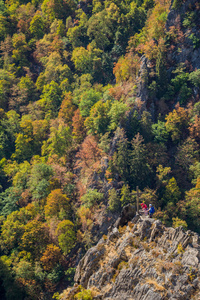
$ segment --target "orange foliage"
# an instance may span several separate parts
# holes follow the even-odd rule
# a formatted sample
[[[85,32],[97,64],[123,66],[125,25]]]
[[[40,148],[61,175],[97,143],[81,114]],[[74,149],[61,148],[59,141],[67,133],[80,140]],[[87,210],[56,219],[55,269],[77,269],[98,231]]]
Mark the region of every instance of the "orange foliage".
[[[81,148],[77,154],[76,157],[78,158],[77,165],[76,163],[77,168],[81,167],[82,168],[95,168],[95,167],[99,162],[102,156],[102,150],[98,148],[98,145],[94,137],[89,135],[89,136],[86,137],[81,146]]]
[[[49,240],[48,230],[47,225],[37,220],[33,220],[26,224],[24,228],[24,233],[21,239],[20,247],[24,250],[32,253],[33,257],[38,257],[45,247]]]
[[[58,225],[60,221],[55,217],[56,218],[51,218],[49,221],[49,235],[52,243],[53,242],[57,244],[57,237],[56,230]]]
[[[47,247],[40,260],[42,262],[44,270],[47,271],[48,271],[52,270],[59,261],[60,261],[61,257],[61,252],[60,248],[55,245],[51,244],[49,245],[47,245]]]
[[[138,52],[145,53],[145,55],[148,59],[152,60],[157,58],[158,54],[159,51],[164,52],[166,49],[165,45],[165,41],[164,38],[159,38],[159,40],[157,41],[154,39],[147,40],[146,43],[142,44],[141,44],[136,48]]]
[[[56,284],[51,281],[50,279],[46,278],[45,277],[45,281],[44,284],[45,288],[48,292],[53,293],[54,292],[56,288]]]
[[[29,202],[31,202],[31,194],[29,190],[27,189],[23,191],[20,198],[18,202],[21,208],[22,207],[26,207]]]
[[[36,295],[40,295],[40,293],[41,291],[39,286],[37,282],[35,281],[37,280],[31,279],[27,279],[19,277],[19,278],[16,279],[17,283],[27,291],[31,298],[31,299],[36,300]]]
[[[140,44],[136,49],[137,51],[141,53],[145,53],[145,56],[149,59],[153,59],[157,57],[158,49],[157,43],[152,39],[148,40],[145,44]]]
[[[38,60],[39,61],[44,57],[50,55],[51,51],[50,44],[51,44],[48,38],[48,40],[41,39],[43,40],[38,40],[36,43],[36,49],[34,53],[33,54],[34,58]]]
[[[169,10],[169,8],[171,1],[167,0],[168,1],[163,1],[159,0],[161,1],[156,1],[156,5],[153,9],[151,14],[147,20],[146,25],[143,29],[142,34],[136,37],[140,39],[138,45],[135,50],[139,52],[140,53],[144,53],[147,58],[151,60],[152,59],[156,59],[159,49],[163,48],[164,46],[165,30],[165,26],[167,14]],[[135,45],[137,44],[136,42]]]
[[[19,30],[19,31],[24,33],[28,32],[29,27],[29,23],[28,25],[27,21],[20,19],[17,25],[17,26]]]
[[[130,52],[124,57],[120,57],[113,70],[113,72],[116,78],[116,81],[117,83],[129,80],[135,80],[139,70],[140,64],[140,59],[138,55],[137,54],[133,55],[134,54]]]
[[[75,107],[72,103],[72,96],[71,92],[67,93],[66,94],[64,100],[63,100],[59,111],[58,118],[59,118],[63,119],[65,123],[69,126],[71,126],[72,122],[72,118],[74,114],[75,108]]]
[[[86,184],[82,182],[79,180],[76,185],[76,187],[79,192],[80,199],[86,192],[87,190],[87,188]]]
[[[109,90],[109,94],[110,92],[111,97],[113,97],[117,100],[119,101],[122,97],[126,99],[128,95],[129,96],[132,95],[133,91],[133,85],[132,83],[127,81],[128,82],[126,82],[122,84],[116,85],[112,87]]]
[[[99,171],[101,166],[100,162],[103,155],[103,151],[99,148],[97,143],[94,137],[92,136],[87,136],[83,142],[79,151],[76,156],[77,157],[77,161],[75,167],[75,168],[80,170],[81,176],[80,180],[77,183],[77,188],[79,191],[79,195],[81,196],[85,193],[86,189],[91,183],[92,182],[94,173]]]
[[[54,174],[52,177],[52,179],[57,186],[62,188],[67,184],[72,183],[75,177],[76,177],[74,173],[69,172],[66,164],[66,160],[65,157],[63,157],[59,158],[58,155],[54,154],[52,156],[48,158],[48,164],[52,166],[54,173]]]
[[[51,48],[50,46],[51,52],[55,51],[61,53],[62,53],[62,51],[64,47],[64,43],[61,38],[57,35],[56,35],[53,40],[51,44]]]
[[[86,130],[84,124],[84,120],[80,113],[80,111],[81,110],[77,109],[74,114],[73,118],[72,119],[72,125],[73,129],[72,133],[73,135],[73,139],[78,143],[82,142],[86,134]]]
[[[170,27],[168,33],[168,34],[173,42],[176,43],[183,43],[185,38],[185,36],[182,30],[181,29],[181,25],[180,16],[177,16],[177,17],[174,22],[175,25]]]

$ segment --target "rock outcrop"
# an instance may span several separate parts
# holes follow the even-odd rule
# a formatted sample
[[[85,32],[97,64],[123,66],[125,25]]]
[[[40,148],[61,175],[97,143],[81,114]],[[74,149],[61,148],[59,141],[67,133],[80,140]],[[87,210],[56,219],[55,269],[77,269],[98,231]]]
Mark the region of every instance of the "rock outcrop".
[[[200,299],[200,238],[197,234],[189,230],[185,232],[182,227],[175,228],[166,228],[160,221],[145,217],[136,216],[124,226],[114,227],[107,236],[103,236],[96,246],[90,249],[82,259],[79,264],[76,271],[75,278],[76,283],[72,289],[66,291],[61,295],[61,299],[73,300],[76,293],[81,290],[90,291],[90,299],[103,300],[160,300],[169,299],[173,300],[177,299],[181,300]]]

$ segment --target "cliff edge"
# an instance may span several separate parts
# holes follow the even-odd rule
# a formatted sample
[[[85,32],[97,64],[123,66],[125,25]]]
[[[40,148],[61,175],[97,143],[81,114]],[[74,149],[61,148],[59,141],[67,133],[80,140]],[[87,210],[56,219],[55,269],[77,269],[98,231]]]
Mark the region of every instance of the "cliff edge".
[[[182,227],[175,228],[167,228],[158,220],[136,216],[124,226],[114,227],[107,236],[103,236],[96,246],[90,249],[82,259],[79,264],[76,271],[74,287],[65,291],[61,296],[62,300],[84,299],[109,300],[148,300],[179,299],[179,300],[200,299],[200,239],[198,234],[189,230],[185,232]]]

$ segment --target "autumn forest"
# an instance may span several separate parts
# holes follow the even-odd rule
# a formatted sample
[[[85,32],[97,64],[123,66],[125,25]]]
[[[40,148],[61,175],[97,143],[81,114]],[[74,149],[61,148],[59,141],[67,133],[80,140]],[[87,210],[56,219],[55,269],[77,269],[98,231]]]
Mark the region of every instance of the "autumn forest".
[[[130,203],[135,205],[136,197],[134,192],[138,186],[141,193],[141,202],[154,205],[156,211],[154,217],[161,220],[166,226],[182,226],[200,233],[200,44],[200,6],[198,1],[168,0],[63,0],[0,0],[0,292],[2,300],[40,300],[58,299],[61,292],[73,283],[75,269],[80,259],[88,249],[107,233],[107,229],[118,217],[123,207]]]

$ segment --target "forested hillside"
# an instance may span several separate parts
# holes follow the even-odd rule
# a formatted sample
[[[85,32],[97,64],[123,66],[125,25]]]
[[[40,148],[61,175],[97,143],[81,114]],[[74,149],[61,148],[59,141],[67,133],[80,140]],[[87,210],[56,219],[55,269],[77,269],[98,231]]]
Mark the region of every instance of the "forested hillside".
[[[168,226],[182,226],[200,233],[200,98],[200,5],[198,0],[139,0],[132,1],[88,0],[78,2],[74,0],[0,0],[0,227],[0,292],[2,300],[40,299],[45,300],[51,299],[55,292],[60,292],[73,282],[75,268],[86,250],[98,241],[116,219],[126,204],[135,202],[134,192],[138,186],[142,193],[141,200],[147,204],[152,203],[156,209],[154,216]]]

